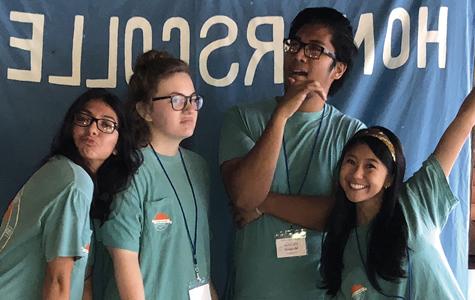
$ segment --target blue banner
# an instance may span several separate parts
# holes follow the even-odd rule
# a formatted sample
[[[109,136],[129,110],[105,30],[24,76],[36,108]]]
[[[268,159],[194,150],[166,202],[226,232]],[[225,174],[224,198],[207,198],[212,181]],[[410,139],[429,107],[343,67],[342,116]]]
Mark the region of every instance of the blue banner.
[[[211,224],[213,231],[212,247],[214,281],[220,291],[224,287],[231,247],[232,223],[227,200],[222,186],[217,163],[218,136],[223,112],[235,104],[258,101],[282,93],[283,73],[282,39],[287,35],[290,21],[300,9],[311,6],[331,6],[344,13],[352,22],[356,34],[355,41],[360,50],[354,68],[342,90],[329,101],[345,113],[360,119],[368,125],[383,125],[393,130],[402,139],[408,163],[407,176],[411,175],[433,150],[442,133],[451,121],[472,84],[474,71],[474,9],[472,0],[448,1],[343,1],[242,1],[238,0],[154,1],[34,1],[21,0],[0,2],[0,88],[1,92],[0,105],[0,210],[1,214],[19,188],[39,165],[41,160],[47,153],[53,136],[68,106],[87,87],[107,87],[123,97],[135,58],[144,51],[153,48],[166,50],[190,63],[196,88],[206,98],[191,147],[208,159],[212,172]],[[467,247],[469,206],[470,148],[467,142],[450,176],[451,187],[460,200],[442,234],[444,248],[452,268],[463,290],[467,292]]]

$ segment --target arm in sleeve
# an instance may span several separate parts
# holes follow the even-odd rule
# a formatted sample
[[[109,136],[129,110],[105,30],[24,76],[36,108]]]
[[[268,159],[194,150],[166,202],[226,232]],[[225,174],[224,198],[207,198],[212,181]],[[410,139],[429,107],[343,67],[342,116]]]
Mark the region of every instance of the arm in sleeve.
[[[254,142],[244,130],[245,124],[237,110],[233,110],[225,116],[225,122],[222,129],[220,144],[220,169],[226,190],[232,202],[238,209],[249,210],[253,210],[263,202],[269,193],[281,148],[282,141],[285,125],[288,120],[274,113],[271,118],[267,123],[262,135]]]
[[[142,233],[143,219],[143,201],[137,191],[136,179],[133,179],[132,183],[127,189],[116,196],[111,206],[111,212],[108,220],[106,220],[100,229],[103,242],[104,245],[110,248],[114,248],[123,249],[135,252],[139,252],[140,246],[140,238]]]
[[[405,209],[407,222],[410,230],[414,235],[422,234],[427,230],[435,228],[442,229],[447,220],[448,216],[458,200],[453,194],[448,183],[443,170],[440,165],[437,159],[432,155],[423,165],[405,184],[400,197],[400,203]]]
[[[92,195],[86,195],[74,185],[69,185],[57,198],[52,201],[51,208],[47,210],[43,220],[43,230],[42,241],[45,252],[46,259],[48,262],[58,257],[67,257],[80,258],[87,255],[92,231],[91,230],[89,214],[90,206]]]

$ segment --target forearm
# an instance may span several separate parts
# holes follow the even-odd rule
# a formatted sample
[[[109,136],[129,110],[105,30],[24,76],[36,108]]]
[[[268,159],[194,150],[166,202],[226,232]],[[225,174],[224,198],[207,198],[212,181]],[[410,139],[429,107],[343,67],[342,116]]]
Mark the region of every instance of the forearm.
[[[333,200],[331,197],[315,196],[306,196],[286,195],[274,193],[269,193],[268,197],[265,200],[259,207],[259,210],[266,214],[269,214],[293,224],[296,224],[314,230],[323,231],[326,223],[327,218],[333,206]]]
[[[89,277],[85,280],[84,285],[84,287],[82,300],[91,300],[93,299],[92,284],[92,279],[93,278]]]
[[[70,293],[70,281],[68,280],[45,278],[45,279],[43,287],[43,300],[64,300],[69,299]]]
[[[93,298],[92,278],[92,267],[87,267],[86,272],[85,278],[83,291],[83,295],[82,300],[92,300]]]
[[[69,299],[70,295],[70,289],[71,275],[74,264],[74,258],[70,257],[59,257],[47,263],[46,271],[43,283],[43,289],[42,296],[43,300],[65,300]]]
[[[126,250],[114,248],[108,248],[111,255],[114,267],[114,273],[121,300],[141,300],[145,299],[144,287],[138,259],[138,253]]]
[[[442,168],[446,176],[448,176],[459,153],[467,137],[475,124],[475,90],[471,90],[473,91],[467,96],[456,117],[452,122],[444,133],[435,150],[434,153]]]
[[[226,189],[235,206],[241,209],[248,210],[256,209],[266,198],[271,186],[277,162],[281,148],[283,135],[286,122],[286,118],[281,117],[278,113],[274,113],[262,135],[251,150],[243,157],[222,163],[221,169]]]
[[[211,299],[214,300],[219,300],[219,298],[213,283],[211,280],[209,284],[210,289]]]

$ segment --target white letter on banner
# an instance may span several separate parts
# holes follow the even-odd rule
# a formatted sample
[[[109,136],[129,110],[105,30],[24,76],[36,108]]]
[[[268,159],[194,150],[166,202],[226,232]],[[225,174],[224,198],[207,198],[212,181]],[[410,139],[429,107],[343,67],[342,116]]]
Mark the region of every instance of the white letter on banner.
[[[247,30],[247,38],[249,45],[255,49],[255,50],[250,60],[245,76],[244,83],[246,87],[252,85],[256,69],[258,64],[264,55],[268,52],[274,51],[274,83],[278,84],[283,83],[283,44],[282,42],[284,38],[284,22],[282,17],[273,17],[270,16],[266,17],[256,17],[250,20]],[[273,29],[273,37],[272,41],[261,41],[256,38],[256,28],[263,24],[271,24]]]
[[[355,35],[354,42],[359,49],[364,40],[364,75],[370,75],[373,73],[375,58],[374,33],[373,13],[365,13],[360,16],[359,23]]]
[[[409,56],[410,36],[410,18],[408,13],[405,9],[401,8],[396,8],[390,13],[386,35],[384,43],[383,57],[383,61],[385,66],[390,69],[394,69],[399,67],[403,65],[407,60]],[[392,57],[391,49],[392,39],[392,31],[395,20],[399,20],[401,22],[402,32],[401,42],[400,53],[397,57]]]
[[[80,15],[76,15],[74,23],[74,29],[72,45],[71,64],[71,76],[49,76],[49,83],[62,85],[75,86],[79,86],[81,78],[81,66],[82,48],[83,36],[84,20],[84,16]]]
[[[236,79],[239,68],[239,63],[232,63],[228,73],[224,78],[219,79],[211,77],[208,70],[207,64],[210,53],[219,48],[231,45],[236,40],[238,29],[236,23],[230,18],[226,16],[213,16],[204,23],[200,32],[200,38],[205,38],[210,27],[213,25],[220,23],[226,25],[228,28],[228,33],[227,37],[214,41],[204,47],[199,56],[199,69],[202,77],[205,82],[213,86],[222,87],[230,85]]]
[[[43,51],[44,16],[43,14],[23,13],[25,12],[10,11],[10,20],[15,22],[28,23],[32,23],[32,34],[31,39],[25,39],[13,37],[10,37],[10,47],[13,47],[28,51],[30,52],[30,64],[31,68],[29,70],[25,70],[10,68],[7,69],[7,79],[14,80],[36,82],[40,82],[41,78]]]
[[[188,63],[190,59],[190,30],[188,22],[184,19],[180,17],[174,17],[169,19],[164,23],[163,27],[162,40],[165,41],[170,41],[171,37],[171,29],[175,28],[179,29],[180,33],[180,59]]]
[[[428,7],[420,7],[419,11],[418,34],[418,38],[417,49],[418,53],[417,58],[417,68],[426,68],[426,49],[427,43],[439,43],[438,64],[439,68],[445,68],[446,64],[447,42],[447,33],[448,11],[448,7],[440,7],[439,13],[438,24],[438,31],[428,31]]]
[[[109,49],[108,72],[108,77],[105,79],[86,79],[86,86],[89,88],[96,88],[100,87],[107,88],[115,88],[117,84],[117,65],[118,39],[118,35],[119,17],[110,17],[109,40]]]
[[[139,29],[142,31],[143,43],[142,48],[144,53],[152,48],[152,29],[151,25],[148,20],[142,17],[133,17],[128,20],[125,30],[124,43],[124,64],[125,78],[127,83],[129,82],[130,78],[133,73],[132,66],[133,65],[132,58],[133,38],[133,34],[135,30]]]

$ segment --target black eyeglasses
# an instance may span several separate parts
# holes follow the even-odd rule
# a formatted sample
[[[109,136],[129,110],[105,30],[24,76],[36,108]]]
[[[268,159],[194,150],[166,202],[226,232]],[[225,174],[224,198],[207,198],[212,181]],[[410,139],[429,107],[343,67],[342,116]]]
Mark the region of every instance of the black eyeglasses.
[[[180,111],[184,110],[187,106],[188,102],[189,103],[191,104],[193,109],[197,111],[201,109],[203,105],[203,99],[200,95],[194,94],[187,96],[180,94],[174,94],[174,95],[155,97],[154,97],[150,100],[154,101],[168,99],[170,99],[170,102],[172,106],[172,109],[176,111]]]
[[[96,118],[88,114],[83,112],[78,112],[80,113],[75,114],[73,119],[73,123],[78,126],[81,127],[86,127],[90,126],[93,122],[95,122],[98,129],[99,130],[104,133],[111,134],[118,128],[118,124],[115,122],[111,120],[102,118]]]
[[[291,38],[287,38],[283,40],[284,46],[284,51],[287,53],[296,54],[302,47],[304,50],[304,55],[309,58],[314,59],[319,59],[323,53],[324,54],[336,61],[336,57],[335,54],[327,50],[322,46],[318,44],[312,43],[304,43],[297,39]]]

